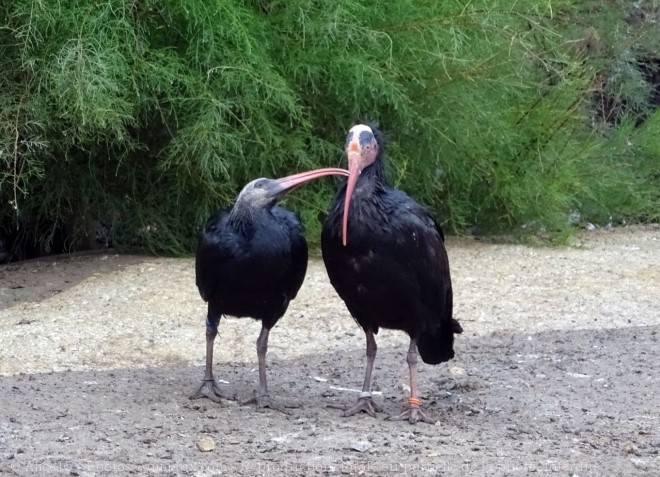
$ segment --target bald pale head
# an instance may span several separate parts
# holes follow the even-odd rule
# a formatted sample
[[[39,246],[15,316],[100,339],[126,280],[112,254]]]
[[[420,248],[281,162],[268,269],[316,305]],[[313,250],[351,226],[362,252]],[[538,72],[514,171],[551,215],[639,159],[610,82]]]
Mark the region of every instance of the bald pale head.
[[[345,198],[343,219],[342,226],[342,241],[345,246],[347,243],[348,214],[351,198],[359,176],[362,172],[362,170],[375,162],[379,151],[379,146],[373,131],[369,126],[363,124],[359,124],[352,127],[347,134],[345,148],[348,158],[348,163],[349,175]]]
[[[236,202],[235,209],[258,209],[269,208],[275,205],[280,196],[314,179],[330,175],[348,175],[348,171],[344,169],[334,168],[324,168],[315,170],[308,171],[292,175],[277,179],[261,178],[256,179],[246,184],[239,194]]]
[[[354,134],[358,134],[362,132],[367,132],[372,134],[373,136],[373,130],[369,126],[362,124],[358,124],[354,126],[349,130],[349,134],[353,133]]]
[[[265,178],[258,178],[245,185],[237,197],[236,203],[239,207],[262,208],[267,208],[273,205],[277,202],[279,192],[282,192],[276,180]]]

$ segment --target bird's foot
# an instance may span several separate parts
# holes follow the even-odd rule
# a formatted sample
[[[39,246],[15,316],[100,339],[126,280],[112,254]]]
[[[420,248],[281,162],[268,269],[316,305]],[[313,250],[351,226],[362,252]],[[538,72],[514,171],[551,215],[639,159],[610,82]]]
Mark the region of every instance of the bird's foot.
[[[373,401],[371,395],[360,396],[356,404],[351,407],[344,410],[343,416],[346,417],[354,415],[360,412],[365,412],[372,417],[376,417],[376,412],[381,412],[383,411],[382,407]]]
[[[405,411],[398,415],[394,416],[390,416],[386,419],[395,421],[400,420],[408,420],[411,424],[415,424],[418,422],[422,422],[430,424],[434,424],[434,421],[427,417],[425,413],[421,409],[419,405],[419,401],[416,399],[413,400],[417,402],[409,402],[408,407]]]
[[[281,403],[273,398],[267,393],[261,394],[257,391],[255,391],[255,397],[247,401],[243,402],[243,404],[247,404],[256,403],[257,408],[262,409],[267,408],[271,409],[276,410],[285,414],[289,415],[291,414],[288,409],[298,408],[301,406],[298,404],[285,404]]]
[[[192,400],[203,398],[207,398],[214,402],[219,403],[221,402],[221,399],[229,399],[223,395],[221,390],[215,379],[204,379],[200,387],[190,398]]]

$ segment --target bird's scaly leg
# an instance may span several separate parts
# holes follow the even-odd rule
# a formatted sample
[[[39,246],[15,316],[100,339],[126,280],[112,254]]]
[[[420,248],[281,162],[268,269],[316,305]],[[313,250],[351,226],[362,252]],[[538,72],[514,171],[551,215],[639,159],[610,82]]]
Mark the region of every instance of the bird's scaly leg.
[[[213,361],[213,352],[214,340],[217,335],[217,329],[220,319],[220,315],[216,318],[209,315],[206,321],[206,358],[205,373],[203,381],[200,387],[189,399],[207,398],[215,402],[220,402],[220,398],[226,398],[222,394],[219,386],[214,378],[212,369]]]
[[[403,420],[407,419],[412,425],[420,421],[428,423],[433,423],[433,421],[427,417],[420,407],[420,402],[417,391],[417,365],[418,359],[416,345],[416,339],[412,338],[411,337],[409,349],[407,355],[407,362],[409,366],[410,380],[410,396],[408,400],[408,408],[403,412],[396,416],[390,416],[389,419],[394,420]]]
[[[262,328],[256,344],[259,369],[259,387],[255,394],[255,398],[243,403],[256,402],[258,408],[268,408],[280,411],[286,414],[291,414],[284,408],[291,407],[300,407],[295,405],[286,406],[280,403],[271,397],[267,387],[266,364],[266,357],[269,333],[269,329],[262,325]]]
[[[381,412],[382,408],[373,401],[371,393],[371,379],[373,366],[377,352],[377,346],[372,329],[368,329],[365,333],[366,337],[366,348],[367,366],[361,395],[356,404],[349,408],[345,409],[344,416],[350,416],[360,412],[365,412],[374,418],[376,412]]]

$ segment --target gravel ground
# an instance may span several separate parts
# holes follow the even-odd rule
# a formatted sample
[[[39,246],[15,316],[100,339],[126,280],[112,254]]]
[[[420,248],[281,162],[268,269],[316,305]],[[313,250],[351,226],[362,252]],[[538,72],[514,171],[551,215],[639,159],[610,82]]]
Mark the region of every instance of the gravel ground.
[[[570,248],[546,248],[486,243],[469,239],[449,239],[448,246],[455,293],[455,314],[466,330],[456,341],[456,360],[437,366],[421,365],[419,382],[423,406],[437,425],[394,422],[362,415],[344,419],[334,406],[355,400],[364,372],[364,337],[329,284],[321,260],[312,258],[304,287],[271,335],[268,358],[270,386],[278,399],[301,405],[288,415],[242,403],[251,397],[257,381],[255,342],[260,325],[248,319],[223,318],[216,344],[216,375],[236,399],[218,404],[187,399],[203,375],[205,306],[195,289],[193,260],[98,254],[55,257],[0,267],[0,475],[6,475],[479,475],[660,475],[660,464],[658,331],[660,327],[660,226],[646,226],[584,232]],[[406,399],[407,367],[405,360],[407,337],[400,332],[381,330],[374,377],[386,415],[397,413]]]

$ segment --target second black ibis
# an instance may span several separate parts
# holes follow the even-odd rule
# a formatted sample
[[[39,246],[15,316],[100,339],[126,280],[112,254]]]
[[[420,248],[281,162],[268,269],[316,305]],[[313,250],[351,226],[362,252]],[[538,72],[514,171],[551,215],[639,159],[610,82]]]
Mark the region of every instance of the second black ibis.
[[[407,419],[412,423],[429,420],[420,407],[417,381],[417,352],[425,363],[436,364],[453,359],[454,335],[462,332],[461,325],[452,316],[453,299],[449,263],[442,230],[427,210],[402,191],[392,187],[385,176],[383,135],[375,125],[358,124],[349,130],[344,147],[348,157],[349,177],[340,187],[324,222],[322,234],[322,255],[331,282],[353,317],[365,332],[367,365],[362,394],[354,406],[346,410],[345,416],[363,411],[373,416],[381,407],[373,401],[371,394],[371,378],[377,347],[374,335],[382,328],[401,330],[409,335],[410,343],[407,355],[410,377],[410,394],[406,411],[392,419]]]
[[[241,191],[233,207],[213,215],[207,222],[201,234],[196,254],[196,284],[203,300],[208,303],[206,326],[206,365],[203,383],[191,399],[206,397],[218,403],[223,395],[213,375],[213,348],[221,316],[249,317],[261,321],[262,327],[256,345],[259,367],[259,386],[256,396],[257,407],[268,407],[284,411],[283,406],[271,398],[267,387],[266,370],[266,356],[269,332],[286,311],[289,304],[296,296],[303,282],[307,270],[308,249],[301,224],[292,212],[277,205],[278,197],[312,179],[329,175],[348,175],[346,169],[326,168],[301,173],[278,179],[259,178],[248,183]]]

